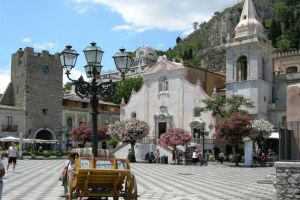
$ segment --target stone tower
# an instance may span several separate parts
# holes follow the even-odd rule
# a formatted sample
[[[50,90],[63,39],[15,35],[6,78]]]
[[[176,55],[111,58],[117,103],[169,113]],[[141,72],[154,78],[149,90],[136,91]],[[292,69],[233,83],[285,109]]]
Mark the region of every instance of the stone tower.
[[[23,107],[25,111],[25,137],[43,139],[56,139],[57,131],[62,128],[62,74],[63,76],[62,68],[57,55],[50,55],[48,51],[43,51],[40,53],[35,53],[33,48],[26,47],[24,50],[20,49],[12,55],[11,79],[13,95],[12,101],[15,106]]]
[[[245,0],[239,23],[238,24],[235,29],[235,37],[231,39],[227,38],[226,49],[226,90],[227,88],[226,96],[229,97],[233,95],[242,95],[254,102],[255,108],[249,110],[249,111],[253,118],[262,118],[267,119],[267,112],[272,102],[272,86],[273,82],[272,57],[273,48],[270,41],[267,39],[263,25],[259,22],[255,8],[252,0]]]

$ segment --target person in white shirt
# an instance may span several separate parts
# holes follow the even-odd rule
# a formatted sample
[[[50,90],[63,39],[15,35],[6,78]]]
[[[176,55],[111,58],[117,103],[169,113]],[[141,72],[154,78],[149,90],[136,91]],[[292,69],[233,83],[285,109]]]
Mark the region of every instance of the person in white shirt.
[[[17,148],[16,148],[14,143],[12,142],[10,147],[8,149],[8,157],[7,172],[9,168],[10,163],[11,164],[13,165],[13,172],[15,171],[15,167],[17,158],[18,151]]]
[[[0,200],[1,200],[3,188],[3,182],[2,178],[3,178],[5,174],[5,170],[4,166],[0,160]]]
[[[193,165],[196,165],[199,161],[199,155],[197,150],[195,150],[192,155],[192,159]]]

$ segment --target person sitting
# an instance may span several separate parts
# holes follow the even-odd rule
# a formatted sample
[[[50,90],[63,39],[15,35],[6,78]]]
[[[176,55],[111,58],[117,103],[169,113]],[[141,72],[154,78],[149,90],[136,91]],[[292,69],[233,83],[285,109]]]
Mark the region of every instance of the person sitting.
[[[149,163],[151,163],[155,161],[155,156],[153,152],[151,152],[149,156]]]
[[[274,152],[270,149],[268,149],[267,157],[270,158],[274,156],[273,153]]]
[[[145,157],[145,161],[148,162],[149,162],[149,153],[150,152],[146,153]]]
[[[265,153],[262,153],[260,157],[259,158],[259,162],[260,166],[265,166],[266,160],[267,162],[267,157]]]

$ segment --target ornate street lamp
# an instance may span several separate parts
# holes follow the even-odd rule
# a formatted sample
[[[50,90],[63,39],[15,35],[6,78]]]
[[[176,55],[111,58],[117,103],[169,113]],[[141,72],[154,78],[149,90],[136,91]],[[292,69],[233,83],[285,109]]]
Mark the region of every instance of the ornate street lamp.
[[[87,76],[90,80],[89,82],[85,81],[81,75],[78,80],[74,80],[70,78],[71,71],[75,66],[77,58],[79,54],[69,45],[60,53],[60,58],[62,66],[65,69],[67,77],[72,83],[75,87],[75,93],[82,98],[88,97],[92,106],[92,148],[93,156],[96,157],[98,156],[98,140],[97,121],[97,117],[99,113],[97,108],[98,106],[99,98],[107,98],[113,96],[115,92],[115,88],[116,84],[111,80],[108,82],[104,82],[98,83],[97,80],[99,80],[102,67],[101,62],[103,54],[104,53],[100,47],[97,47],[95,42],[91,42],[91,46],[86,47],[83,51],[88,65],[84,66]],[[117,69],[121,72],[122,80],[124,80],[125,74],[128,70],[130,65],[131,59],[127,53],[126,53],[124,47],[112,57],[115,61]]]
[[[208,132],[206,132],[206,125],[205,121],[202,121],[202,123],[201,121],[199,125],[201,126],[199,127],[202,137],[202,154],[204,155],[202,155],[205,160],[205,153],[204,151],[205,147],[204,149],[205,142],[204,144],[205,135],[208,135]]]

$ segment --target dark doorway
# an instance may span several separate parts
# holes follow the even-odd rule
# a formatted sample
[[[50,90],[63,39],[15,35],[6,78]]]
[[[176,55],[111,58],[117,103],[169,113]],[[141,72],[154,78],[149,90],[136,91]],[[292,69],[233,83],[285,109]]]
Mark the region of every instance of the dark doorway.
[[[193,137],[196,138],[200,138],[200,129],[198,129],[194,128],[193,131]]]
[[[161,134],[165,133],[167,128],[167,123],[165,122],[159,122],[158,124],[159,132],[159,136],[160,138]]]
[[[51,132],[50,132],[46,130],[42,130],[38,132],[36,136],[36,139],[47,140],[53,140]],[[36,143],[35,145],[35,149],[38,150],[50,150],[51,148],[51,144],[43,143]]]

